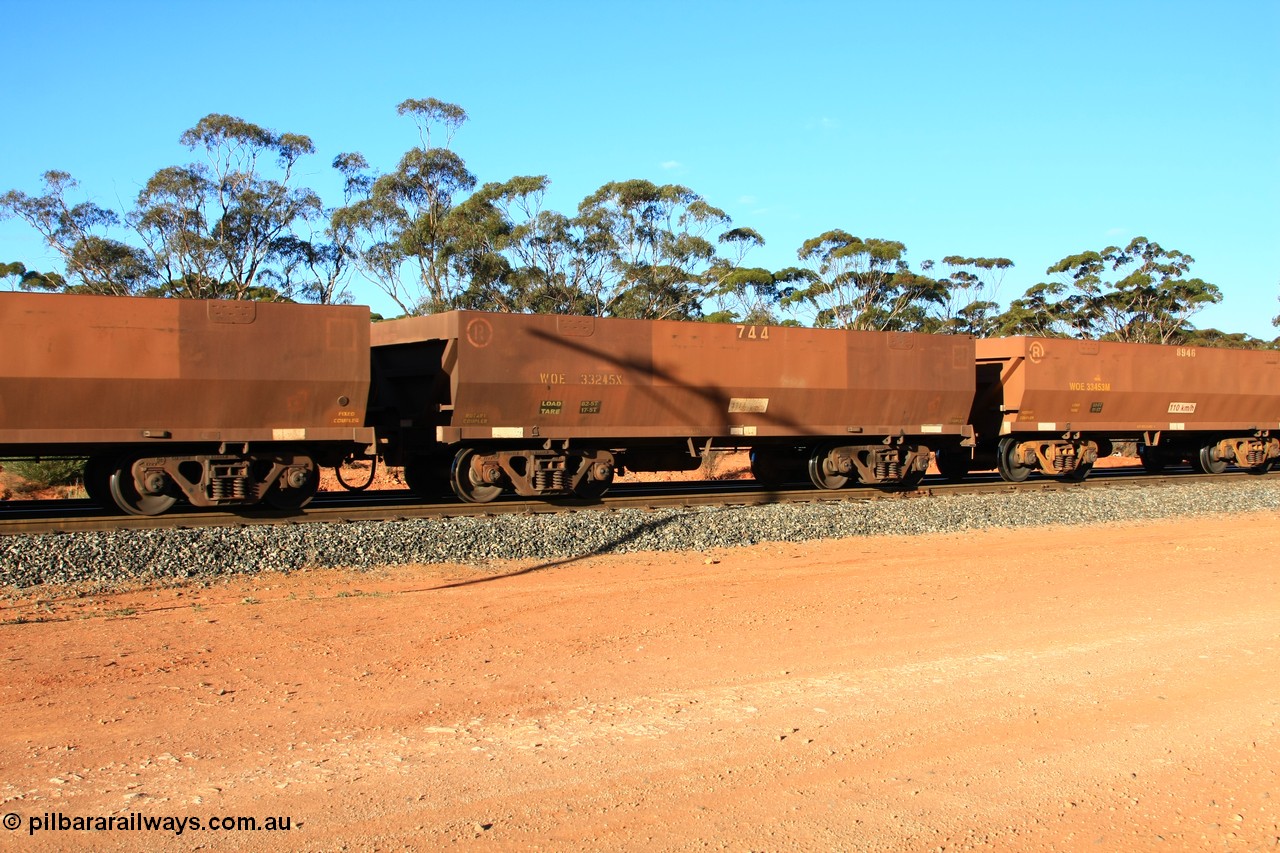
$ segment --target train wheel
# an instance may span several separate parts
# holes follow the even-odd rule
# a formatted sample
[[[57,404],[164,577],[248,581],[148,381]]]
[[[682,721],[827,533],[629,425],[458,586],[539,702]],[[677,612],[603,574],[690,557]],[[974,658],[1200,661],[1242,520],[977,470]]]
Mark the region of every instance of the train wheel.
[[[1031,467],[1023,465],[1015,460],[1018,446],[1017,440],[1005,439],[1000,442],[998,450],[998,470],[1002,478],[1008,482],[1021,482],[1026,481],[1032,471]]]
[[[307,505],[317,493],[320,481],[319,472],[314,466],[310,468],[295,466],[284,472],[263,497],[263,501],[273,508],[288,511],[296,511]],[[289,482],[285,482],[288,477]]]
[[[458,452],[453,461],[450,473],[450,482],[457,497],[467,503],[485,503],[493,501],[502,493],[502,486],[495,484],[477,482],[471,462],[475,454],[473,450],[463,449]]]
[[[900,487],[907,490],[913,490],[918,488],[926,475],[926,471],[913,470],[904,474],[900,482]]]
[[[1227,469],[1227,462],[1216,457],[1214,453],[1217,444],[1202,447],[1192,460],[1193,467],[1202,474],[1221,474]]]
[[[1275,459],[1270,459],[1262,463],[1246,469],[1249,474],[1258,475],[1264,475],[1270,472],[1274,465]]]
[[[599,501],[607,491],[612,482],[592,481],[586,481],[577,487],[573,495],[584,500],[593,501]]]
[[[600,500],[612,484],[612,478],[606,481],[600,480],[585,480],[574,490],[574,495],[582,500],[596,501]]]
[[[100,456],[94,456],[87,459],[84,467],[83,480],[85,491],[91,501],[108,510],[118,509],[110,493],[110,478],[114,468],[114,460],[108,457]]]
[[[818,447],[809,458],[808,467],[809,478],[816,488],[828,490],[837,490],[843,488],[849,483],[850,477],[830,470],[828,463],[830,448],[824,447]]]
[[[588,463],[593,469],[588,477],[584,477],[574,491],[576,497],[586,500],[599,501],[614,482],[615,468],[612,459],[607,462],[599,460]]]
[[[1153,474],[1157,474],[1163,471],[1168,463],[1167,457],[1158,449],[1144,444],[1139,447],[1139,457],[1141,461],[1143,469],[1148,473]]]
[[[132,471],[133,463],[137,460],[127,457],[113,465],[108,481],[109,495],[116,506],[127,514],[141,516],[157,516],[169,510],[177,501],[176,497],[166,494],[141,494],[136,488]]]

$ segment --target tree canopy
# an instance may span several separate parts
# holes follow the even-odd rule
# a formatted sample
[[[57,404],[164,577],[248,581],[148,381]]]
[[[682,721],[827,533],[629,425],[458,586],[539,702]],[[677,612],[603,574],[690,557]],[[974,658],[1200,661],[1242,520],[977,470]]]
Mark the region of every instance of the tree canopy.
[[[1167,250],[1144,237],[1135,237],[1123,248],[1111,246],[1098,251],[1086,251],[1065,257],[1045,271],[1057,279],[1031,287],[1021,299],[1012,301],[1009,310],[995,325],[1002,334],[1036,334],[1164,344],[1182,342],[1193,332],[1189,318],[1208,305],[1222,301],[1219,287],[1199,279],[1186,277],[1195,259],[1177,250]]]
[[[342,200],[330,205],[301,180],[317,148],[307,135],[273,130],[234,116],[210,113],[177,137],[193,156],[191,162],[163,167],[146,180],[131,207],[117,212],[92,201],[68,172],[49,170],[37,195],[13,188],[0,196],[0,217],[25,221],[61,259],[62,270],[32,271],[20,260],[0,265],[0,282],[10,288],[96,294],[349,302],[351,281],[358,275],[378,286],[407,315],[459,308],[747,323],[992,335],[1076,336],[1126,341],[1238,346],[1279,345],[1232,333],[1194,329],[1192,316],[1223,298],[1219,286],[1191,276],[1193,257],[1140,236],[1125,244],[1068,255],[1046,270],[1047,278],[1001,308],[1000,288],[1013,260],[957,253],[911,265],[905,242],[832,228],[807,239],[796,249],[796,264],[776,271],[749,262],[766,238],[687,186],[635,178],[606,182],[567,213],[547,208],[548,176],[526,175],[482,183],[453,144],[470,119],[462,107],[433,98],[408,99],[395,109],[416,131],[392,169],[379,172],[360,152],[341,153],[331,161],[342,183]]]

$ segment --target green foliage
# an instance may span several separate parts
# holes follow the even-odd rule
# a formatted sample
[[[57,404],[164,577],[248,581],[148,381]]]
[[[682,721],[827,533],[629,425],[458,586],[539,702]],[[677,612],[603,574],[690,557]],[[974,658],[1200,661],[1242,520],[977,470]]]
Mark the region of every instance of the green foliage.
[[[462,107],[433,98],[408,99],[395,108],[417,128],[417,141],[383,174],[356,152],[339,154],[331,163],[343,180],[342,205],[327,210],[316,192],[300,184],[298,175],[316,147],[306,135],[277,132],[237,117],[210,113],[180,135],[179,142],[196,155],[191,163],[162,167],[146,181],[130,211],[118,213],[79,196],[78,183],[66,172],[49,170],[37,195],[14,189],[0,195],[0,217],[24,220],[61,258],[63,270],[38,272],[16,262],[0,265],[0,279],[10,290],[349,303],[348,280],[358,272],[384,290],[406,315],[458,308],[645,318],[701,318],[713,322],[799,324],[856,329],[915,330],[983,336],[1021,334],[1258,347],[1258,339],[1191,327],[1191,316],[1222,298],[1219,287],[1189,275],[1193,258],[1138,236],[1127,244],[1069,255],[1046,270],[1049,277],[999,311],[999,291],[1012,260],[954,254],[910,268],[903,242],[830,230],[803,242],[796,266],[774,271],[748,263],[749,254],[766,243],[762,234],[731,219],[689,187],[637,179],[605,183],[568,214],[546,209],[547,176],[519,176],[482,185],[451,145],[469,118]]]
[[[953,255],[943,258],[941,263],[950,269],[948,275],[938,280],[946,293],[939,330],[952,333],[970,334],[980,337],[988,337],[996,333],[999,306],[996,300],[1005,274],[1015,264],[1007,258],[968,257]],[[926,262],[926,268],[933,268],[933,262]]]
[[[477,183],[462,158],[447,147],[457,129],[467,120],[462,108],[432,99],[402,101],[397,111],[416,120],[421,144],[404,153],[394,171],[383,175],[370,175],[365,159],[359,154],[341,154],[334,164],[345,177],[349,203],[331,213],[331,230],[339,244],[348,248],[348,257],[407,314],[431,313],[457,307],[474,278],[491,278],[502,271],[490,244],[495,235],[485,233],[486,222],[494,224],[481,200],[455,215],[455,210]],[[444,131],[445,147],[431,147],[432,132]]]
[[[179,136],[181,144],[202,154],[201,162],[162,168],[146,182],[131,211],[123,217],[90,201],[73,202],[70,196],[78,184],[67,172],[45,172],[43,193],[35,197],[14,189],[0,196],[0,217],[19,217],[28,223],[63,258],[67,274],[26,275],[20,287],[78,293],[253,299],[287,299],[295,289],[318,302],[341,299],[342,251],[319,243],[308,249],[294,227],[317,218],[321,201],[313,190],[291,186],[299,159],[315,152],[310,138],[299,134],[277,133],[232,116],[211,113]],[[133,246],[109,235],[112,229],[128,225],[143,244]],[[307,271],[300,282],[298,270]]]
[[[433,127],[445,132],[445,148],[451,143],[454,134],[469,118],[461,107],[432,98],[425,99],[406,99],[397,106],[398,115],[409,115],[413,117],[419,129],[423,149],[431,149],[430,137]]]
[[[634,179],[605,184],[579,204],[575,225],[581,235],[579,250],[592,257],[585,283],[594,314],[645,319],[694,319],[700,316],[708,284],[706,274],[716,259],[716,246],[709,238],[712,232],[729,224],[729,216],[686,187],[674,184],[660,185],[644,180]]]
[[[79,185],[67,172],[49,171],[43,175],[44,191],[42,195],[31,196],[18,190],[10,190],[0,197],[0,219],[16,217],[24,221],[43,238],[46,244],[62,256],[66,270],[66,277],[53,273],[42,274],[23,272],[20,287],[29,290],[58,290],[67,292],[112,295],[128,295],[140,292],[155,276],[154,270],[144,252],[105,235],[108,230],[121,224],[120,218],[113,212],[88,201],[72,204],[67,195]]]
[[[199,150],[204,161],[159,169],[144,186],[128,219],[148,248],[160,280],[153,294],[199,298],[274,299],[290,297],[300,257],[306,257],[294,228],[319,217],[322,203],[314,190],[291,186],[299,160],[315,152],[311,140],[304,135],[274,132],[233,116],[210,114],[180,136],[180,142],[190,150]],[[331,299],[335,286],[312,288],[317,294]],[[265,171],[274,160],[273,175]]]
[[[780,301],[787,306],[806,306],[814,311],[814,325],[819,327],[882,330],[936,330],[938,325],[933,316],[937,307],[946,303],[946,290],[943,284],[927,276],[911,271],[905,259],[906,247],[901,242],[876,238],[858,238],[838,228],[807,240],[798,251],[798,258],[806,264],[807,274],[794,276],[798,285]]]
[[[714,259],[704,275],[707,288],[704,307],[705,319],[712,322],[731,322],[762,325],[775,325],[781,321],[777,310],[782,299],[793,291],[785,277],[786,271],[772,272],[763,268],[745,266],[745,257],[752,250],[766,244],[764,239],[755,229],[739,227],[726,231],[716,239],[722,250],[731,254]]]
[[[1219,288],[1198,278],[1185,278],[1194,258],[1175,250],[1167,250],[1143,237],[1136,237],[1123,249],[1114,246],[1069,256],[1048,268],[1047,273],[1059,276],[1056,282],[1039,284],[1028,290],[1023,300],[1015,300],[995,324],[1001,334],[1067,334],[1111,340],[1168,344],[1182,342],[1192,330],[1188,319],[1207,305],[1222,301]],[[1117,274],[1113,280],[1105,280],[1109,272]]]
[[[1275,342],[1263,340],[1244,333],[1226,333],[1214,328],[1207,329],[1192,329],[1187,332],[1180,343],[1196,346],[1238,349],[1266,349],[1275,348]]]
[[[1080,296],[1064,295],[1065,285],[1041,282],[1029,288],[1022,298],[1013,300],[1006,311],[993,320],[996,336],[1023,335],[1045,337],[1077,337],[1082,331],[1075,325],[1081,304]]]
[[[20,261],[0,265],[0,280],[14,278],[13,286],[25,291],[39,290],[48,291],[56,291],[68,289],[66,283],[62,276],[55,272],[40,273],[34,270],[29,270]]]
[[[457,247],[454,255],[463,261],[459,269],[472,269],[470,285],[460,298],[460,307],[526,313],[550,313],[589,314],[589,302],[583,280],[583,268],[576,263],[578,241],[573,223],[561,214],[541,209],[549,181],[545,176],[518,176],[501,183],[487,183],[458,207],[452,228]]]
[[[79,485],[83,480],[85,459],[46,459],[42,460],[13,460],[4,463],[4,470],[8,473],[15,475],[27,481],[19,490],[30,491],[56,486],[66,486]]]

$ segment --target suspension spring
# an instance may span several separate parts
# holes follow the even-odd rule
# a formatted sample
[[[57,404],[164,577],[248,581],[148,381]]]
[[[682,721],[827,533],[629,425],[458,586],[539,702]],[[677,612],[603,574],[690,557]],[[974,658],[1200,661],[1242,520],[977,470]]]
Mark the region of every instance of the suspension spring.
[[[877,480],[896,480],[901,478],[902,472],[902,464],[897,460],[891,460],[878,462],[874,469],[874,473]]]
[[[539,491],[563,491],[567,489],[567,475],[565,470],[561,468],[554,469],[540,469],[534,472],[533,481],[534,488]]]
[[[210,497],[214,502],[235,501],[243,501],[248,495],[248,478],[241,476],[224,476],[213,479],[210,484]]]

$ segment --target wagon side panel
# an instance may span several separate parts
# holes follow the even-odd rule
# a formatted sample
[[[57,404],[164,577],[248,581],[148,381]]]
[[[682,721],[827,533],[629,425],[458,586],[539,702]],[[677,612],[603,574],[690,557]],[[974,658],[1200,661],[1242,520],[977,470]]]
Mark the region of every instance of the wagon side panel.
[[[449,440],[528,438],[644,438],[948,433],[958,436],[967,422],[973,375],[973,341],[967,337],[908,335],[679,322],[614,320],[578,317],[492,315],[465,313],[458,314]]]
[[[0,445],[11,447],[200,441],[329,440],[370,441],[364,424],[368,385],[368,317],[366,309],[356,308],[38,294],[2,294],[0,304]]]
[[[1118,434],[1151,431],[1231,431],[1280,428],[1280,352],[1252,351],[1056,339],[1014,338],[977,342],[979,363],[999,364],[1002,372],[1003,429],[1005,433],[1075,431]]]

